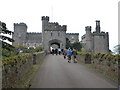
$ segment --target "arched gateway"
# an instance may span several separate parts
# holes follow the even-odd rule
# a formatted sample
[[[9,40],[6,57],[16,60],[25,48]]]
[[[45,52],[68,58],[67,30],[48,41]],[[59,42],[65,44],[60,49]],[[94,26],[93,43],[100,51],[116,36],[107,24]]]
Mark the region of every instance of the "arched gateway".
[[[45,18],[43,15],[42,20],[42,37],[43,43],[42,43],[45,50],[50,50],[50,47],[54,48],[58,48],[65,49],[66,43],[66,25],[64,25],[62,26],[57,23],[53,23],[49,22],[49,17],[46,16]]]
[[[54,39],[50,41],[49,42],[48,46],[49,44],[49,50],[50,48],[50,47],[55,48],[62,48],[63,50],[63,42],[59,40],[55,39]]]

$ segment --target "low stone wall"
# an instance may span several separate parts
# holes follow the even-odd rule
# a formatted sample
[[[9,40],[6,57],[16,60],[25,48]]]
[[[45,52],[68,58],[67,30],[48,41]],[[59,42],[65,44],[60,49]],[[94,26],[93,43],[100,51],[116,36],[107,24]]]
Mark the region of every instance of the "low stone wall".
[[[2,75],[2,88],[12,88],[13,85],[17,82],[29,71],[30,71],[34,63],[35,64],[36,64],[40,62],[40,60],[42,60],[45,56],[44,52],[40,52],[38,53],[30,54],[20,55],[22,56],[17,56],[4,60],[3,60]]]
[[[120,60],[120,56],[116,55],[104,54],[96,53],[98,54],[89,54],[85,55],[87,54],[80,55],[82,54],[77,55],[77,60],[84,63],[88,64],[92,64],[92,66],[96,69],[98,69],[103,72],[107,72],[109,74],[113,76],[118,77],[118,71],[120,71],[119,69],[120,69],[119,67],[118,69],[118,63]]]
[[[91,55],[89,54],[85,54],[83,55],[77,55],[77,60],[79,60],[79,61],[87,64],[91,64]]]

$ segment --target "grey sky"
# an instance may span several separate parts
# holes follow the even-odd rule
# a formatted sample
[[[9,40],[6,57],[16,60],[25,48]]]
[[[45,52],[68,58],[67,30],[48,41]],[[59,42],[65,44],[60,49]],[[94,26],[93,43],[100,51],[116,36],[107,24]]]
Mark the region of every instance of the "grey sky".
[[[57,22],[62,25],[67,25],[67,32],[74,33],[79,33],[80,37],[79,38],[81,41],[81,37],[84,33],[85,35],[85,26],[92,26],[92,31],[96,30],[95,29],[95,20],[100,20],[101,22],[101,30],[107,32],[109,32],[109,35],[110,49],[113,50],[113,47],[118,44],[118,1],[120,0],[0,0],[0,9],[1,7],[0,19],[1,21],[6,23],[8,28],[8,29],[13,31],[13,23],[18,23],[23,22],[27,24],[28,26],[28,32],[40,32],[42,31],[42,27],[41,16],[49,16],[50,18],[50,22]]]

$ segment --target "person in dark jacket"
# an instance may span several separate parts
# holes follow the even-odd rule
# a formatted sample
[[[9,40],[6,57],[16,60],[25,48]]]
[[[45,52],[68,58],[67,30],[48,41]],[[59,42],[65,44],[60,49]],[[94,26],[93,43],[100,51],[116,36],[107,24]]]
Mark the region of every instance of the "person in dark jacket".
[[[77,52],[74,48],[72,52],[73,58],[74,63],[77,63],[76,56],[77,56]]]

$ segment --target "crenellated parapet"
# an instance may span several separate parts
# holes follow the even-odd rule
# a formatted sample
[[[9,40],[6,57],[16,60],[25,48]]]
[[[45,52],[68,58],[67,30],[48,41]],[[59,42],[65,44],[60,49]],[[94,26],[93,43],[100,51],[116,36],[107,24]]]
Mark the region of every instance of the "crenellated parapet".
[[[82,40],[86,38],[85,33],[81,38]]]
[[[47,16],[42,16],[42,19],[40,20],[45,20],[49,21],[49,17]]]
[[[55,22],[49,22],[47,26],[46,27],[45,31],[60,31],[58,30],[62,31],[66,31],[67,30],[67,26],[65,25],[59,25],[59,23]]]
[[[85,29],[85,31],[87,31],[91,32],[91,26],[86,26]]]
[[[68,35],[79,35],[79,33],[65,33]]]
[[[110,34],[107,32],[101,31],[100,33],[94,32],[91,34],[98,36],[108,36]]]
[[[41,34],[43,33],[35,32],[27,32],[27,34]]]
[[[27,28],[27,25],[25,23],[21,22],[22,23],[14,23],[14,27],[17,26],[23,26]]]
[[[60,24],[57,22],[50,22],[47,24],[51,25],[55,25],[56,26]]]

